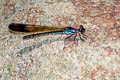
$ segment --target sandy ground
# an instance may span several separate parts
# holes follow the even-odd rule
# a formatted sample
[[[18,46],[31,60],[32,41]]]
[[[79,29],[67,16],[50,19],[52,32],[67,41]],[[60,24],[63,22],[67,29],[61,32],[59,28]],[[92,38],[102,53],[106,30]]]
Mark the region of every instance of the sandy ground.
[[[0,0],[0,24],[1,22],[0,29],[0,80],[120,80],[120,0]],[[43,36],[35,38],[28,40],[23,40],[22,38],[25,34],[10,33],[9,28],[8,30],[8,25],[13,22],[18,23],[32,24],[49,26],[64,27],[70,26],[78,28],[79,24],[84,26],[86,30],[86,34],[88,37],[84,43],[80,39],[75,46],[72,41],[67,44],[67,47],[64,43],[64,37],[67,37],[67,35],[53,35]]]

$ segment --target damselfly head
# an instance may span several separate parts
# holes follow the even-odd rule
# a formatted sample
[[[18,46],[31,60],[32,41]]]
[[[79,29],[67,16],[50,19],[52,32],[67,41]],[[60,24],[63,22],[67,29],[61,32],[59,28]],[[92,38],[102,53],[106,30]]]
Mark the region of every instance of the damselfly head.
[[[78,31],[82,34],[86,33],[85,32],[85,27],[84,29],[83,25],[80,25],[78,29]]]

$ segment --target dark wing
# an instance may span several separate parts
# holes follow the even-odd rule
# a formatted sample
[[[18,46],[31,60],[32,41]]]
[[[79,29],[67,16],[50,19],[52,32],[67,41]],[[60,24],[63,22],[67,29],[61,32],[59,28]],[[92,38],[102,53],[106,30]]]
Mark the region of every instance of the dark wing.
[[[37,25],[23,24],[15,23],[11,23],[9,26],[9,30],[16,32],[30,33],[43,33],[57,31],[63,31],[67,28],[63,27],[53,27],[43,26]]]

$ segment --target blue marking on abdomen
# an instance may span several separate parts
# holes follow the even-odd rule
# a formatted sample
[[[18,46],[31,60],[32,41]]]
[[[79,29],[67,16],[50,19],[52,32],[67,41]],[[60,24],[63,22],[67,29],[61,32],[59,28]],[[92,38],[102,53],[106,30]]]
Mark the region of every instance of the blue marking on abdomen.
[[[73,34],[77,32],[76,30],[70,29],[72,30],[67,30],[63,33],[68,34]]]

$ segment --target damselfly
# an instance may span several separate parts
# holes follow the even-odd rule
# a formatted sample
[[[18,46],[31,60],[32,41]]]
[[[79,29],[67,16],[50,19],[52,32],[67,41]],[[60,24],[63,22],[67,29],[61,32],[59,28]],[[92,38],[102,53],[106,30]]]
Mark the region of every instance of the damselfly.
[[[81,37],[81,35],[84,36],[85,39],[86,37],[85,33],[84,35],[85,31],[85,28],[81,25],[76,29],[77,28],[69,27],[54,27],[42,26],[38,25],[24,24],[16,23],[12,23],[9,25],[9,29],[12,31],[26,33],[30,33],[32,34],[23,36],[23,39],[27,39],[32,38],[38,36],[52,34],[64,34],[71,35],[72,37],[72,35],[76,34],[76,35],[79,34],[79,38],[83,41],[85,40]],[[74,39],[75,41],[77,39],[75,35]],[[66,38],[69,38],[71,36],[68,37]]]

